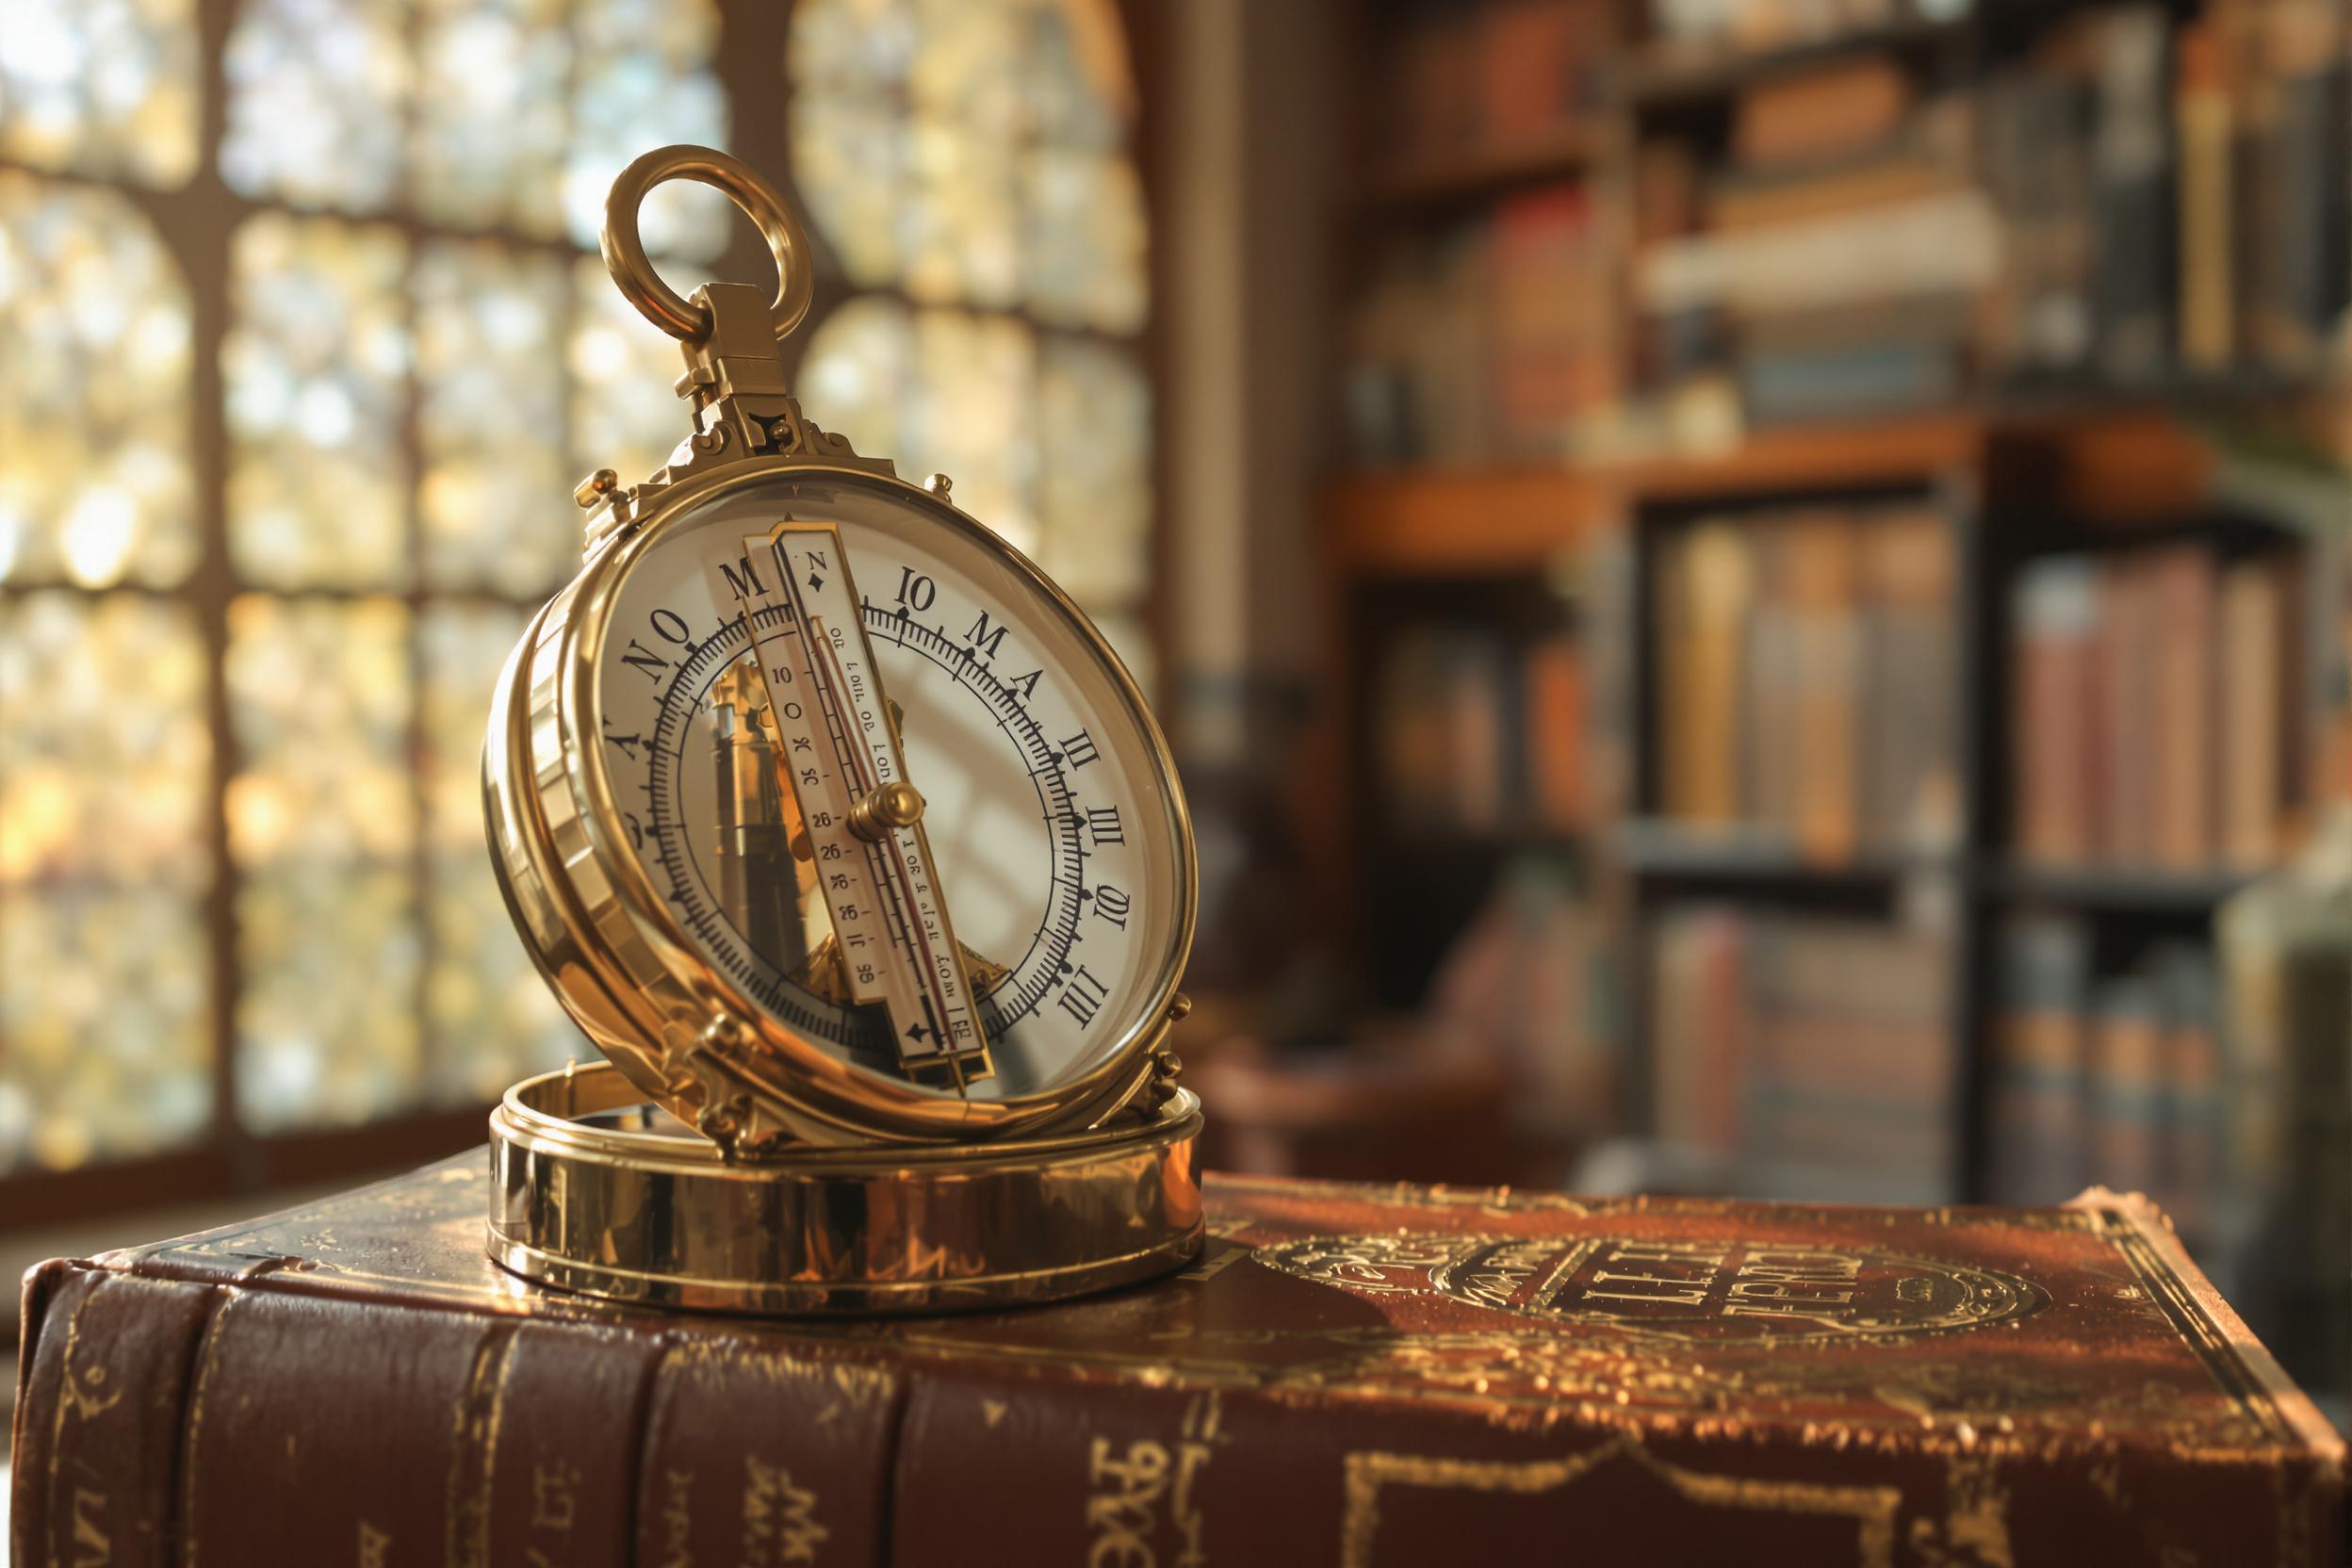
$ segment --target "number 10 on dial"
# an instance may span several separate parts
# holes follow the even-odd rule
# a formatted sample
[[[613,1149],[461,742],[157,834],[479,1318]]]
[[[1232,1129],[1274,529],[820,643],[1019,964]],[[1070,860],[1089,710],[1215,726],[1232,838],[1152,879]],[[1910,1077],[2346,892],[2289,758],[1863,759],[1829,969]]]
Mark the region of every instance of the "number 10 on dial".
[[[721,573],[725,586],[743,607],[750,634],[746,660],[756,666],[776,730],[776,761],[803,824],[792,852],[811,861],[834,937],[808,963],[821,981],[856,1003],[886,1005],[902,1070],[916,1078],[946,1077],[958,1091],[993,1074],[969,962],[956,940],[923,820],[923,797],[906,775],[905,748],[860,617],[862,605],[837,527],[787,522],[743,539],[743,558],[771,565],[771,575]]]

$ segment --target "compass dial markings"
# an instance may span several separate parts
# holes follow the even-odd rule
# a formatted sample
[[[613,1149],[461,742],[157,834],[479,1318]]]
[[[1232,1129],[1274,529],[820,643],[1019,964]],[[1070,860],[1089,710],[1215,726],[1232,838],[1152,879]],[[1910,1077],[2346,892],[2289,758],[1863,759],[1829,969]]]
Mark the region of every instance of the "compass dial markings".
[[[853,595],[841,629],[856,622],[893,715],[903,700],[904,773],[928,801],[920,822],[934,849],[924,859],[955,901],[956,952],[988,960],[972,993],[1002,1081],[974,1086],[982,1098],[1032,1094],[1089,1067],[1135,1037],[1165,967],[1186,870],[1174,857],[1152,735],[1130,717],[1108,662],[1033,587],[927,519],[859,516],[855,510],[825,521],[842,530],[858,580],[885,588],[880,601]],[[629,840],[683,935],[742,995],[797,1035],[884,1076],[905,1079],[881,1009],[843,1005],[844,992],[814,982],[803,959],[833,938],[804,880],[783,939],[744,923],[741,872],[713,836],[713,739],[731,677],[756,629],[764,663],[797,664],[800,630],[773,604],[745,614],[731,579],[772,578],[769,557],[743,551],[746,524],[765,531],[783,506],[721,508],[738,526],[676,525],[632,574],[601,647],[605,765],[627,800],[645,799],[645,822]],[[649,649],[673,655],[658,684],[623,654]],[[678,647],[649,626],[657,608],[667,634],[692,624],[699,636]],[[747,837],[783,841],[774,825]],[[773,791],[763,821],[776,823]]]

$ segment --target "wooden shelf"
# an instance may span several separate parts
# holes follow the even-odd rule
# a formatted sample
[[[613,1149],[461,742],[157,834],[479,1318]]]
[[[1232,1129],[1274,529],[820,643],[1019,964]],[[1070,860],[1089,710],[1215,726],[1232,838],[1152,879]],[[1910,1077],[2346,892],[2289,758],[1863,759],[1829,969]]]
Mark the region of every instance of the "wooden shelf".
[[[1361,199],[1366,207],[1409,210],[1496,195],[1513,188],[1580,176],[1604,158],[1615,144],[1610,129],[1600,123],[1568,124],[1546,136],[1519,144],[1496,148],[1468,148],[1456,153],[1393,161],[1385,167],[1375,167],[1366,178]]]
[[[1971,21],[1966,17],[1944,20],[1911,18],[1791,41],[1782,45],[1755,49],[1654,46],[1636,58],[1627,95],[1638,107],[1720,96],[1749,83],[1797,71],[1821,61],[1866,51],[1923,51],[1963,41],[1970,36]]]
[[[2254,874],[2229,870],[2173,872],[2129,867],[2051,867],[2018,864],[2002,869],[1992,880],[1993,891],[2002,899],[2019,902],[2042,902],[2073,906],[2087,913],[2112,912],[2199,915],[2209,912],[2254,880]]]
[[[1599,495],[1585,479],[1558,468],[1494,471],[1398,470],[1357,475],[1333,482],[1325,494],[1324,519],[1328,560],[1346,569],[1372,575],[1465,576],[1540,569],[1556,556],[1579,545],[1606,514]]]
[[[1926,480],[1978,465],[1989,435],[1987,422],[1975,415],[1956,414],[1859,423],[1798,427],[1758,433],[1736,447],[1714,452],[1699,451],[1607,466],[1587,475],[1592,483],[1632,501],[1724,498],[1773,491],[1852,489]]]
[[[1368,830],[1367,848],[1371,853],[1413,860],[1462,858],[1487,858],[1539,855],[1569,859],[1583,858],[1590,842],[1585,830],[1536,825],[1506,825],[1481,830],[1448,826],[1416,832],[1391,822],[1378,822]]]
[[[1609,837],[1610,852],[1618,862],[1638,875],[1670,879],[1821,889],[1887,890],[1910,875],[1955,871],[1959,863],[1956,856],[1935,857],[1867,852],[1850,860],[1825,861],[1806,856],[1787,834],[1774,830],[1742,826],[1699,827],[1652,816],[1621,822]]]
[[[1767,431],[1724,450],[1682,452],[1577,468],[1369,470],[1335,480],[1325,494],[1326,561],[1340,569],[1366,575],[1464,577],[1539,569],[1645,504],[1690,505],[1932,483],[1947,475],[1966,475],[1984,485],[1998,515],[2033,519],[2036,527],[2060,516],[2100,529],[2161,527],[2210,512],[2220,460],[2209,436],[2170,408],[2141,403],[2096,409],[2040,406]]]

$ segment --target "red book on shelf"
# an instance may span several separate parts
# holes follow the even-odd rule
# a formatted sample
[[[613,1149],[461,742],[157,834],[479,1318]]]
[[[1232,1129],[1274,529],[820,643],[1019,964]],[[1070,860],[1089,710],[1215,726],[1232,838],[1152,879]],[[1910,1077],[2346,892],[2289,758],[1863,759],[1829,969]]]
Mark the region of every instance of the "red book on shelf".
[[[524,1287],[482,1256],[486,1165],[479,1153],[320,1204],[202,1236],[41,1268],[30,1279],[13,1469],[16,1562],[136,1564],[777,1564],[1427,1563],[1471,1553],[1620,1564],[1742,1560],[1843,1564],[2334,1563],[2344,1548],[2344,1444],[2209,1287],[2151,1208],[2107,1196],[2068,1209],[1906,1211],[1211,1178],[1205,1256],[1160,1282],[1054,1307],[890,1322],[796,1324],[635,1311]]]

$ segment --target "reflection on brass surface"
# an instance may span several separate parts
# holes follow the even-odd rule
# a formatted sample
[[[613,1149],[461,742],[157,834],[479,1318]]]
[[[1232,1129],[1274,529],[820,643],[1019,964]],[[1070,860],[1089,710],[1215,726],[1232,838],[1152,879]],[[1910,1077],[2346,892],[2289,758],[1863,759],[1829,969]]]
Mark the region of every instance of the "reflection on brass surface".
[[[811,931],[805,915],[816,871],[792,853],[791,843],[803,830],[796,796],[777,786],[776,744],[768,728],[764,690],[744,661],[737,662],[713,682],[705,719],[710,730],[714,765],[716,842],[712,845],[719,904],[754,952],[776,956],[812,953]]]
[[[531,1079],[510,1090],[493,1119],[490,1254],[508,1269],[545,1285],[656,1305],[791,1314],[935,1312],[1051,1299],[1136,1281],[1184,1266],[1200,1253],[1203,1220],[1193,1143],[1200,1122],[1197,1099],[1184,1093],[1158,1114],[1076,1135],[977,1145],[811,1151],[755,1165],[727,1162],[714,1146],[651,1107],[616,1069],[601,1064]]]

